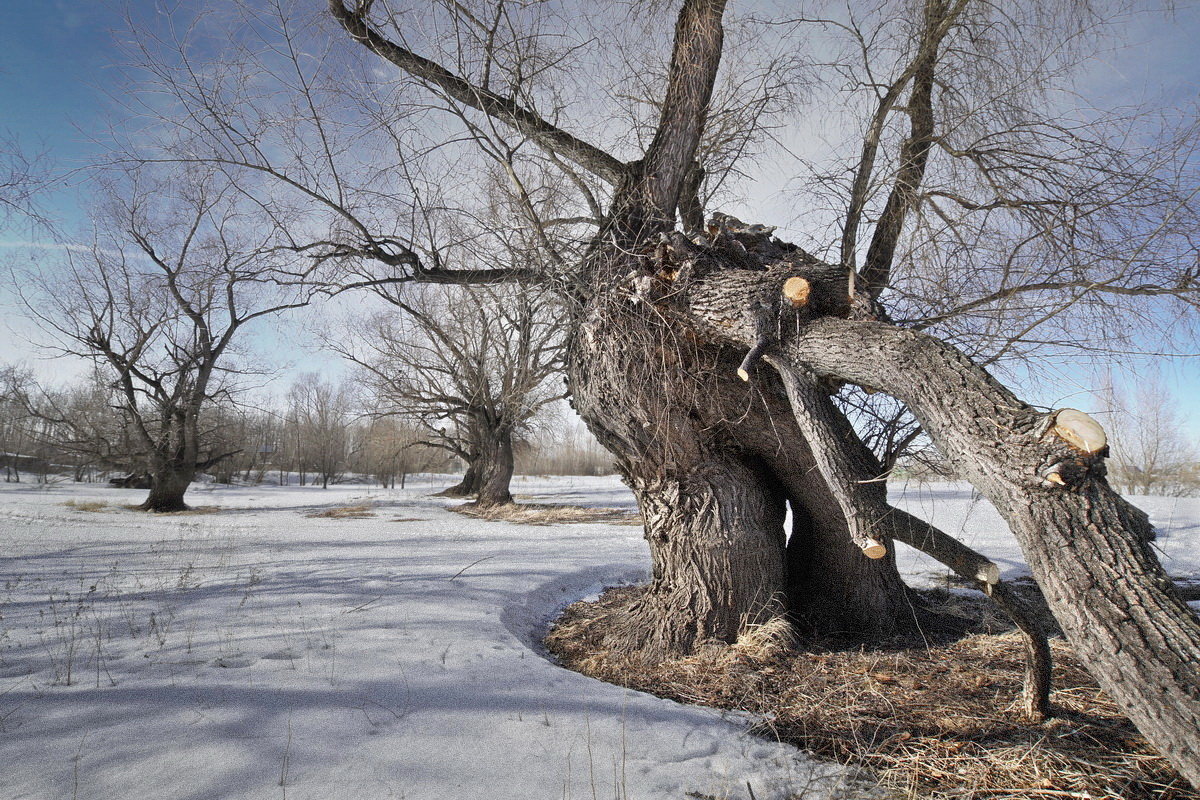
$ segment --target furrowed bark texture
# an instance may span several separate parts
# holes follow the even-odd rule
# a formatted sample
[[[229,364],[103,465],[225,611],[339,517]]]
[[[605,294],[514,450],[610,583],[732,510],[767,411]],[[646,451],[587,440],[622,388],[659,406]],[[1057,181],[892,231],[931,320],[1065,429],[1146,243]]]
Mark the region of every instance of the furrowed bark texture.
[[[488,507],[512,503],[513,499],[510,490],[510,484],[514,468],[514,460],[511,433],[506,429],[490,430],[480,438],[481,447],[479,461],[479,485],[476,502],[479,507]]]
[[[570,378],[574,405],[600,439],[617,457],[619,470],[634,493],[644,517],[653,568],[651,583],[611,623],[605,633],[606,646],[654,658],[687,652],[707,640],[733,641],[745,625],[761,623],[782,609],[784,586],[784,501],[770,487],[752,461],[723,446],[718,432],[708,428],[695,410],[700,399],[696,376],[713,374],[712,353],[691,343],[674,341],[669,329],[620,301],[614,307],[602,301],[595,306],[571,343]]]
[[[921,621],[921,611],[913,606],[890,553],[883,559],[866,559],[851,537],[848,522],[837,501],[834,490],[821,475],[809,442],[794,418],[775,377],[764,371],[755,385],[728,380],[736,354],[732,354],[722,370],[721,391],[713,393],[713,408],[719,409],[735,447],[762,463],[785,495],[793,514],[786,554],[786,586],[789,612],[809,633],[867,639],[885,637],[896,632],[915,629]],[[848,440],[862,446],[851,429]]]
[[[1146,515],[1129,505],[1106,484],[1101,454],[1084,454],[1051,432],[1051,419],[1026,405],[957,350],[929,336],[878,322],[807,316],[784,310],[778,317],[777,359],[822,378],[847,381],[889,392],[908,405],[947,458],[994,504],[1015,533],[1031,568],[1065,634],[1099,682],[1157,748],[1196,786],[1200,783],[1200,625],[1147,546],[1153,535]],[[701,336],[710,334],[751,349],[761,339],[761,327],[736,314],[729,286],[745,287],[748,276],[714,272],[689,289],[684,304]],[[762,295],[780,290],[782,273],[758,272]],[[1048,475],[1056,475],[1063,484],[1051,483]]]
[[[652,583],[605,636],[608,646],[655,657],[687,652],[707,640],[732,641],[747,627],[788,609],[815,633],[864,637],[886,635],[915,621],[907,593],[891,558],[875,561],[863,557],[848,535],[846,520],[814,466],[812,454],[776,384],[765,392],[734,377],[739,353],[684,337],[634,298],[598,296],[572,343],[570,378],[574,405],[604,445],[618,456],[618,467],[636,495],[643,514],[653,567]],[[782,527],[789,504],[794,518],[790,539]]]

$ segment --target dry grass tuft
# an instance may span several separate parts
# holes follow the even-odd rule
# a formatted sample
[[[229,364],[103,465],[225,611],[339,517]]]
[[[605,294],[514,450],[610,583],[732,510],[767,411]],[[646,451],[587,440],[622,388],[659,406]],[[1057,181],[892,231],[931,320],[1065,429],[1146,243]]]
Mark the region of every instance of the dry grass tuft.
[[[568,505],[516,503],[480,508],[474,502],[452,507],[449,510],[469,516],[482,519],[532,525],[541,525],[602,522],[621,525],[642,525],[642,520],[639,514],[616,508],[596,508]]]
[[[794,627],[783,617],[774,617],[765,623],[758,625],[751,625],[740,635],[735,643],[724,650],[722,658],[742,658],[757,662],[762,662],[781,657],[794,650],[797,643]]]
[[[99,512],[109,510],[109,503],[102,501],[93,501],[67,500],[61,505],[75,510],[87,512]]]
[[[357,519],[372,518],[376,516],[371,504],[362,504],[358,505],[333,507],[305,514],[306,518],[319,519]]]
[[[1200,800],[1200,796],[1147,743],[1094,682],[1062,639],[1054,639],[1054,717],[1043,724],[1022,721],[1019,707],[1023,670],[1020,639],[1013,633],[975,634],[945,645],[893,646],[890,650],[796,650],[788,624],[781,618],[749,630],[733,645],[703,648],[699,655],[652,664],[602,649],[606,609],[619,605],[630,587],[610,590],[596,603],[570,606],[545,642],[564,665],[598,678],[679,701],[749,711],[761,716],[760,733],[837,761],[871,767],[884,785],[908,797],[929,800],[1015,800],[1029,798],[1060,798],[1140,800]]]
[[[193,506],[181,511],[171,512],[167,512],[163,515],[173,516],[207,515],[218,513],[224,509],[219,506]]]

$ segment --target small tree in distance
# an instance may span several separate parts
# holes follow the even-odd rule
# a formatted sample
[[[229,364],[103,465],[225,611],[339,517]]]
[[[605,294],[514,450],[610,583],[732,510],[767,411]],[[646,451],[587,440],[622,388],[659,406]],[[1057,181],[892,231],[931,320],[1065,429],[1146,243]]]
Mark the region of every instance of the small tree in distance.
[[[447,491],[452,496],[474,495],[482,508],[513,502],[509,486],[514,469],[514,443],[544,407],[562,398],[561,380],[562,352],[558,307],[545,292],[489,289],[465,290],[451,286],[386,294],[386,298],[403,313],[379,312],[364,324],[358,319],[329,345],[358,366],[376,414],[393,415],[415,422],[425,430],[424,444],[444,449],[466,462],[466,472],[460,484]]]
[[[1188,437],[1178,403],[1169,391],[1160,373],[1154,372],[1138,381],[1134,390],[1116,383],[1111,373],[1105,377],[1099,396],[1112,437],[1111,481],[1127,494],[1183,496],[1200,494],[1200,476],[1196,468],[1200,460],[1200,447]]]

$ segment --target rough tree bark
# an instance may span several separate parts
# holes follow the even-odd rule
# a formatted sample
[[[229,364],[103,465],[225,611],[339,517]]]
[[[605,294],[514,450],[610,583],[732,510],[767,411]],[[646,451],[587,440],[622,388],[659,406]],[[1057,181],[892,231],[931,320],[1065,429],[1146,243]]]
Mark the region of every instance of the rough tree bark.
[[[641,161],[623,164],[518,105],[465,81],[376,33],[365,20],[370,5],[331,0],[331,11],[357,41],[457,102],[503,121],[545,149],[613,183],[612,208],[581,269],[583,285],[570,343],[569,383],[575,407],[617,461],[645,516],[654,572],[650,584],[608,619],[608,645],[653,656],[687,651],[709,640],[731,641],[746,627],[790,607],[811,619],[815,629],[880,635],[914,616],[892,560],[892,536],[922,545],[987,587],[996,587],[986,561],[889,508],[881,485],[866,484],[854,462],[861,443],[828,403],[829,383],[849,382],[890,392],[909,405],[942,450],[1008,519],[1062,627],[1094,674],[1151,741],[1197,786],[1200,777],[1200,626],[1149,552],[1147,519],[1108,489],[1100,453],[1084,453],[1053,434],[1046,416],[1029,408],[955,350],[931,338],[884,323],[874,300],[888,283],[895,247],[922,181],[930,140],[932,74],[942,42],[965,4],[926,0],[922,38],[911,67],[885,99],[894,106],[907,82],[912,130],[904,148],[900,175],[872,241],[863,287],[851,289],[852,263],[829,265],[730,219],[717,219],[700,238],[690,198],[684,211],[691,239],[673,233],[683,188],[695,184],[695,158],[721,53],[723,0],[683,0],[656,134]],[[779,384],[795,378],[810,382],[807,401]],[[855,184],[870,185],[874,157],[865,157]],[[853,256],[857,218],[848,223],[843,253]],[[755,363],[765,353],[779,369],[778,379]],[[795,519],[790,538],[781,529],[787,504]],[[830,438],[813,412],[841,430]]]
[[[514,460],[511,430],[505,427],[488,429],[480,438],[479,473],[479,484],[475,502],[478,507],[484,508],[513,503],[510,486],[514,468]]]
[[[878,321],[840,317],[870,315],[870,302],[842,303],[849,288],[844,274],[794,262],[759,270],[732,269],[719,241],[705,248],[679,241],[685,263],[662,266],[699,275],[693,283],[658,294],[658,287],[644,283],[636,289],[642,302],[658,302],[664,313],[672,309],[698,334],[760,349],[764,329],[773,333],[766,351],[782,373],[798,372],[819,380],[844,381],[891,393],[908,405],[948,459],[988,498],[1011,526],[1060,626],[1102,687],[1118,702],[1147,738],[1194,784],[1200,785],[1200,624],[1179,594],[1148,546],[1154,535],[1147,517],[1116,494],[1104,479],[1104,443],[1096,425],[1078,412],[1044,414],[1026,405],[963,354],[935,338]],[[813,287],[812,297],[800,308],[786,302],[783,287],[788,279],[803,276]],[[793,396],[794,414],[804,427],[811,424],[811,408]],[[865,532],[889,530],[883,520],[859,519]]]
[[[136,508],[140,510],[165,513],[183,511],[189,509],[184,500],[186,492],[195,476],[195,464],[181,463],[171,460],[155,466],[151,473],[151,488],[147,499]]]
[[[456,497],[475,497],[477,506],[484,507],[513,503],[510,487],[515,465],[511,429],[504,425],[498,425],[484,412],[470,414],[469,429],[469,450],[459,452],[466,462],[465,472],[459,483],[440,492],[439,496]]]

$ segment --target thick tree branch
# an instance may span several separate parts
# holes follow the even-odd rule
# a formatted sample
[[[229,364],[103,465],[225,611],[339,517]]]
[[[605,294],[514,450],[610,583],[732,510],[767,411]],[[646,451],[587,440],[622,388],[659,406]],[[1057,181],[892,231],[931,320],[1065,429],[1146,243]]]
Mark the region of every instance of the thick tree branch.
[[[570,160],[614,185],[620,182],[627,171],[626,165],[606,152],[554,126],[535,112],[510,99],[501,96],[485,88],[471,83],[441,66],[391,41],[376,31],[366,20],[370,3],[356,2],[353,9],[347,8],[343,0],[329,0],[330,12],[353,38],[375,53],[424,83],[443,92],[450,98],[511,126],[545,149]]]
[[[901,146],[899,167],[892,190],[878,221],[864,263],[862,272],[863,290],[874,299],[888,286],[896,248],[904,227],[905,219],[917,203],[934,139],[933,93],[940,45],[966,4],[964,0],[926,0],[924,14],[924,31],[912,69],[912,88],[906,110],[910,118],[910,133]]]
[[[726,0],[685,0],[677,22],[667,88],[655,134],[642,161],[646,200],[653,214],[673,223],[681,192],[691,170],[706,121],[722,50],[723,36],[722,18]]]

